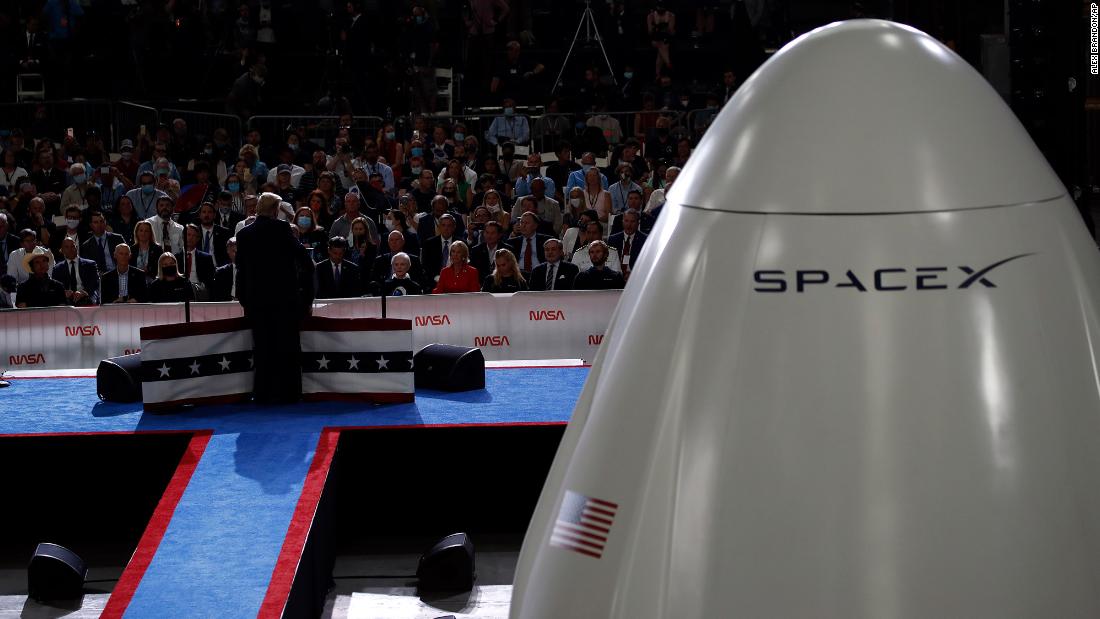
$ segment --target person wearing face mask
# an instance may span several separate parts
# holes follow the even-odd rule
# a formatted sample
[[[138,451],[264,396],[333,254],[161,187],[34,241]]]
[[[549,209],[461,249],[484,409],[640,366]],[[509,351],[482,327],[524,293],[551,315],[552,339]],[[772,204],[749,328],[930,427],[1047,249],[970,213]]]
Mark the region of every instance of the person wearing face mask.
[[[642,192],[642,187],[633,180],[633,166],[629,163],[624,161],[619,163],[617,170],[619,180],[610,186],[608,190],[611,196],[611,210],[612,214],[619,214],[625,211],[627,204],[630,192],[635,191]]]
[[[123,139],[120,144],[120,159],[114,164],[118,171],[120,177],[128,179],[136,179],[139,172],[140,163],[134,156],[134,145],[132,140],[128,139]]]
[[[614,146],[622,141],[623,133],[619,120],[608,113],[608,103],[606,99],[602,97],[597,100],[596,108],[598,112],[586,120],[586,126],[598,129],[609,145]]]
[[[392,122],[386,122],[379,131],[375,140],[381,157],[391,163],[394,185],[399,187],[402,179],[403,166],[397,164],[406,160],[404,143],[398,139],[395,127]]]
[[[138,178],[138,185],[126,194],[133,204],[138,218],[147,219],[156,215],[156,206],[159,199],[167,197],[166,193],[156,188],[155,176],[151,171],[141,172]]]
[[[425,168],[423,158],[419,156],[410,156],[408,161],[395,169],[395,176],[401,179],[397,181],[398,193],[406,193],[411,192],[418,183],[419,177]]]
[[[569,192],[575,187],[584,188],[586,183],[585,179],[588,171],[595,168],[596,157],[594,153],[590,152],[582,153],[580,169],[570,173],[567,181],[565,191]],[[607,189],[609,185],[607,178],[602,172],[599,172],[600,185],[603,189]]]
[[[515,100],[508,95],[502,100],[503,115],[495,117],[485,135],[486,141],[495,146],[509,140],[516,144],[527,145],[530,140],[530,126],[526,116],[517,115],[515,109]]]
[[[64,209],[69,206],[76,205],[82,210],[87,209],[87,202],[85,198],[85,193],[89,185],[89,175],[84,164],[80,163],[76,163],[69,167],[69,175],[73,183],[67,187],[62,194],[61,201],[61,208]]]
[[[657,120],[655,128],[646,139],[646,156],[658,160],[670,160],[674,158],[676,146],[676,139],[672,137],[671,130],[672,121],[668,116],[662,115]]]
[[[71,205],[65,209],[63,214],[65,223],[57,227],[55,233],[50,236],[49,247],[56,253],[60,253],[63,241],[70,238],[78,248],[90,235],[90,228],[88,224],[83,218],[83,214],[79,206]]]

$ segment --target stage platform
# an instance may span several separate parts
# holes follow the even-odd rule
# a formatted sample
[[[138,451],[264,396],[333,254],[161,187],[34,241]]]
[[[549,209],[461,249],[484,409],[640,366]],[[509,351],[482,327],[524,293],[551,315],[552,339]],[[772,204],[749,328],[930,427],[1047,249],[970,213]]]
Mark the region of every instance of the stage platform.
[[[95,393],[95,380],[88,373],[72,372],[66,377],[35,378],[13,377],[10,388],[0,391],[0,438],[6,441],[35,437],[70,438],[143,434],[182,434],[186,444],[131,558],[107,602],[103,617],[280,617],[284,612],[341,433],[347,430],[559,426],[567,422],[589,369],[575,365],[567,367],[525,366],[488,369],[485,390],[463,393],[417,391],[415,404],[369,406],[345,403],[326,403],[264,408],[248,405],[202,407],[172,414],[146,414],[139,404],[101,403]]]

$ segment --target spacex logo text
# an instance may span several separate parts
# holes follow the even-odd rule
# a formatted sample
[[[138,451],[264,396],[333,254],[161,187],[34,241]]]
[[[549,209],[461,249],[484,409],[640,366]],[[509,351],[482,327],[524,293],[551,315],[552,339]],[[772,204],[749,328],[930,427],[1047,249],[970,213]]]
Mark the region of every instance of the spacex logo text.
[[[556,310],[529,310],[529,321],[540,321],[545,320],[556,321],[565,320],[564,312],[560,309]]]
[[[990,272],[1007,263],[1033,254],[1027,253],[1010,257],[980,268],[968,266],[947,267],[943,266],[903,268],[899,267],[881,268],[862,273],[862,277],[851,269],[841,274],[819,269],[801,269],[790,272],[782,270],[759,270],[754,272],[754,291],[764,293],[805,292],[812,286],[831,286],[837,288],[851,288],[860,292],[881,291],[968,289],[977,284],[985,288],[997,288],[996,284],[989,278]]]
[[[451,323],[448,314],[439,314],[437,315],[423,315],[415,317],[415,326],[435,326],[450,325]]]

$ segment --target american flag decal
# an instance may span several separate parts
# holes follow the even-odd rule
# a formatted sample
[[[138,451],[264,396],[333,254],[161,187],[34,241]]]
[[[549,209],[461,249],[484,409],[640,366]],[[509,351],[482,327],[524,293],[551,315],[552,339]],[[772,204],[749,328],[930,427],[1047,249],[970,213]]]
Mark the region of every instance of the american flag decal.
[[[616,503],[584,495],[567,490],[564,497],[551,534],[550,545],[569,550],[598,559],[601,557],[618,507]]]

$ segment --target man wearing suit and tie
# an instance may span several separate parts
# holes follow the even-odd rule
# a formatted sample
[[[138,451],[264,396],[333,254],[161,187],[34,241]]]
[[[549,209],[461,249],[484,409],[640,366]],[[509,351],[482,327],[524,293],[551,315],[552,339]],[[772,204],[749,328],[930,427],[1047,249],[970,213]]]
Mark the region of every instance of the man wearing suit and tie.
[[[562,259],[563,255],[563,246],[560,240],[552,238],[544,242],[545,262],[534,268],[529,279],[529,289],[533,291],[540,290],[572,290],[574,281],[580,269],[575,265]]]
[[[196,285],[196,299],[202,301],[209,300],[214,288],[215,272],[215,267],[212,255],[198,249],[201,238],[198,225],[189,224],[185,227],[184,244],[184,251],[176,253],[177,267],[182,277]]]
[[[70,237],[65,237],[61,244],[61,250],[64,260],[57,263],[54,267],[51,277],[61,283],[65,289],[65,295],[67,302],[75,306],[94,305],[99,304],[100,294],[99,286],[100,282],[98,270],[94,261],[79,257],[76,242]]]
[[[440,235],[432,237],[423,242],[421,250],[421,261],[423,265],[426,277],[430,279],[433,283],[438,282],[440,273],[443,268],[449,265],[449,251],[451,243],[458,240],[455,236],[456,226],[456,220],[450,213],[444,213],[439,220]]]
[[[441,223],[443,215],[450,214],[454,220],[455,224],[454,237],[458,240],[465,240],[466,236],[465,226],[459,214],[449,209],[447,199],[441,195],[436,195],[431,202],[431,212],[420,216],[417,225],[417,235],[421,241],[437,236],[439,232],[437,226]]]
[[[361,273],[359,267],[352,262],[344,260],[345,253],[348,247],[348,241],[343,236],[335,236],[330,239],[328,245],[329,259],[317,263],[315,271],[316,283],[316,299],[349,298],[362,296],[362,290]]]
[[[483,241],[470,249],[470,263],[477,271],[479,276],[483,278],[491,272],[495,263],[495,256],[496,250],[503,248],[502,236],[504,235],[504,228],[500,223],[493,221],[488,221],[481,235]]]
[[[610,235],[607,243],[619,253],[624,279],[628,279],[631,269],[636,263],[638,257],[647,238],[647,235],[639,231],[640,221],[640,212],[630,209],[623,213],[622,218],[623,231]]]
[[[229,261],[226,252],[226,244],[232,234],[228,229],[216,224],[216,213],[213,203],[206,202],[200,205],[198,213],[200,240],[199,249],[213,256],[217,267],[225,264]]]
[[[164,251],[172,253],[180,253],[183,249],[184,244],[183,240],[184,230],[183,226],[172,219],[175,203],[172,198],[165,196],[157,199],[156,206],[156,215],[145,220],[153,227],[154,240]]]
[[[102,213],[96,212],[91,215],[90,226],[92,234],[81,244],[80,251],[81,257],[92,260],[96,263],[97,268],[100,273],[106,273],[114,269],[113,255],[117,246],[126,242],[121,235],[106,231],[106,221]]]
[[[237,273],[236,258],[236,237],[231,237],[226,243],[226,256],[227,262],[217,267],[215,274],[215,286],[211,297],[213,301],[227,301],[236,300],[236,277]]]
[[[118,303],[135,303],[148,301],[145,271],[130,266],[131,250],[126,244],[121,243],[116,246],[113,256],[115,267],[101,277],[101,304]]]
[[[534,269],[546,260],[544,249],[544,243],[551,238],[547,235],[537,233],[540,221],[538,216],[532,212],[529,211],[522,213],[515,227],[520,235],[509,240],[508,246],[516,257],[521,270],[528,277]]]

